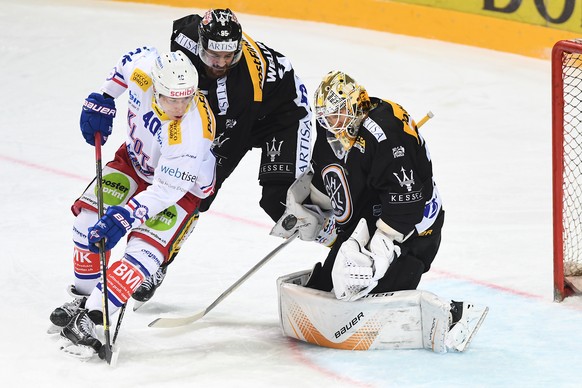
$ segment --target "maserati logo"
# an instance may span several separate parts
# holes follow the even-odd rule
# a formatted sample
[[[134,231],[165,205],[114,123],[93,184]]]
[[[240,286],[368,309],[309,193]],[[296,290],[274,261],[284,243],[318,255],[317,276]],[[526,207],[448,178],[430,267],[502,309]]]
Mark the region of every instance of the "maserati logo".
[[[274,162],[276,157],[280,156],[281,152],[281,148],[283,141],[280,141],[277,148],[275,137],[273,138],[271,142],[267,142],[266,145],[267,152],[267,156],[269,156],[271,160],[271,162]]]
[[[406,187],[407,191],[412,191],[412,186],[415,183],[412,170],[410,170],[410,176],[407,176],[405,170],[402,166],[401,170],[402,174],[402,179],[399,177],[397,173],[393,173],[393,174],[398,180],[401,187]]]
[[[230,139],[230,138],[226,137],[223,141],[222,138],[224,135],[225,134],[220,134],[220,135],[214,138],[212,145],[212,149],[216,148],[220,148],[226,141]]]

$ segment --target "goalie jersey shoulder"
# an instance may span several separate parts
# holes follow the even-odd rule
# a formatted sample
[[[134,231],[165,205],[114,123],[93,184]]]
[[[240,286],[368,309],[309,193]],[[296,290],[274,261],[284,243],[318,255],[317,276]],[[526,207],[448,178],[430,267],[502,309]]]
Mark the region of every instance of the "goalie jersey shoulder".
[[[381,100],[376,98],[372,98],[372,109],[369,115],[364,121],[363,126],[372,136],[379,143],[389,139],[395,139],[393,140],[401,139],[404,141],[412,139],[418,144],[421,144],[421,139],[417,132],[416,125],[406,110],[399,104],[386,100]]]

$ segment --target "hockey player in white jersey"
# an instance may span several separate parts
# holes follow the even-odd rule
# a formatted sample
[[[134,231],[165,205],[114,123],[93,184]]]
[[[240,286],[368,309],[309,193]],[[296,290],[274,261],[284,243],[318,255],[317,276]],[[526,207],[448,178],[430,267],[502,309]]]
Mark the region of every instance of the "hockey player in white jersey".
[[[215,179],[215,158],[210,150],[215,134],[214,116],[205,98],[198,90],[198,73],[188,58],[181,51],[159,54],[155,48],[142,47],[128,53],[121,58],[101,88],[101,93],[91,93],[85,101],[80,118],[81,131],[87,142],[93,146],[95,137],[100,135],[103,144],[111,133],[116,99],[127,91],[128,103],[126,140],[102,171],[103,200],[106,212],[100,220],[97,215],[96,181],[92,182],[72,207],[75,218],[73,229],[74,255],[74,283],[69,290],[75,299],[55,309],[50,316],[54,328],[60,328],[61,350],[81,358],[87,358],[99,351],[101,344],[96,334],[95,326],[103,323],[99,245],[103,240],[108,260],[111,249],[128,233],[126,247],[122,259],[107,264],[108,310],[112,315],[126,302],[144,279],[155,273],[161,264],[178,251],[194,227],[198,217],[198,209],[201,199],[213,194]]]

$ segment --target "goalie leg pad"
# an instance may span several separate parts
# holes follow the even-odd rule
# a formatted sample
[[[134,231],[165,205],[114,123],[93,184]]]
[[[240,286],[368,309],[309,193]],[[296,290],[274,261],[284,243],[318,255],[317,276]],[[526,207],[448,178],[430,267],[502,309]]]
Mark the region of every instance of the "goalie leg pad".
[[[436,352],[446,352],[444,341],[448,327],[449,301],[444,301],[429,292],[413,290],[368,295],[356,301],[348,302],[337,300],[332,293],[303,287],[309,276],[309,271],[303,271],[278,278],[279,310],[282,329],[285,335],[303,341],[330,348],[353,350],[394,349],[429,349]],[[432,322],[440,323],[433,327]]]

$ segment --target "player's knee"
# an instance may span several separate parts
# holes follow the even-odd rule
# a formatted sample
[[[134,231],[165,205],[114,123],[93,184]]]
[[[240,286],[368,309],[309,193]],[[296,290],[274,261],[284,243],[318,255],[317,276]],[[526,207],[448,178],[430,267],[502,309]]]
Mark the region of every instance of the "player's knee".
[[[333,286],[331,276],[329,273],[327,275],[322,268],[322,264],[318,262],[315,265],[309,276],[305,286],[306,287],[329,292],[332,290]]]
[[[145,274],[152,274],[156,272],[159,267],[164,261],[165,258],[163,253],[142,239],[133,237],[129,239],[125,252],[127,256],[134,258],[145,270]]]
[[[416,289],[420,281],[422,275],[425,271],[425,267],[424,262],[413,256],[408,255],[406,256],[402,256],[393,262],[388,269],[386,273],[379,281],[377,286],[372,291],[372,293],[376,293]]]
[[[86,247],[88,243],[88,228],[94,225],[98,221],[97,213],[83,208],[80,212],[75,218],[73,224],[73,240],[77,245]]]

